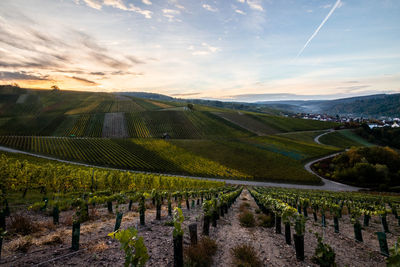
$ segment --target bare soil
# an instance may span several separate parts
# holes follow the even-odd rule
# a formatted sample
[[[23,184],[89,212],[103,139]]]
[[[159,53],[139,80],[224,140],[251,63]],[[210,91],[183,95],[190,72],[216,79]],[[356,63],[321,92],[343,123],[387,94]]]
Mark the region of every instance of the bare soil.
[[[127,130],[124,113],[106,113],[104,119],[103,129],[102,134],[103,137],[112,138],[124,138],[129,137]]]
[[[257,217],[258,208],[248,191],[244,190],[241,195],[225,216],[220,218],[217,227],[210,226],[210,237],[216,241],[218,246],[213,266],[233,266],[233,259],[231,253],[232,248],[241,244],[248,243],[254,247],[264,266],[316,266],[311,260],[318,242],[314,235],[308,231],[323,233],[325,242],[332,246],[336,254],[336,261],[339,266],[385,266],[385,257],[379,254],[379,244],[375,232],[383,230],[377,217],[370,220],[370,226],[363,229],[364,243],[354,241],[353,227],[348,216],[344,215],[340,220],[340,234],[334,234],[332,218],[327,214],[327,228],[322,228],[320,222],[315,223],[311,214],[306,226],[307,232],[305,236],[305,262],[297,262],[293,241],[291,246],[286,244],[282,224],[282,234],[275,234],[275,228],[266,228],[259,226],[248,228],[241,226],[239,222],[239,207],[245,202],[249,203],[249,209]],[[39,225],[40,231],[29,236],[31,244],[26,253],[16,250],[28,238],[14,235],[5,239],[3,243],[3,250],[0,266],[123,266],[124,256],[119,243],[106,235],[114,230],[115,214],[109,214],[105,207],[90,208],[91,220],[81,224],[80,250],[75,252],[70,249],[71,243],[72,211],[62,212],[60,216],[60,225],[52,226],[52,218],[43,214],[30,211],[20,212]],[[137,205],[134,204],[132,211],[127,212],[127,204],[119,207],[124,213],[121,229],[132,226],[138,227],[139,235],[143,237],[150,256],[146,266],[173,266],[173,250],[172,235],[173,227],[164,224],[172,219],[167,215],[166,205],[163,205],[162,220],[157,222],[154,207],[148,202],[146,214],[146,226],[140,226]],[[196,205],[195,209],[187,210],[183,202],[182,207],[185,218],[184,227],[184,247],[189,246],[188,224],[198,222],[198,234],[202,233],[202,210],[200,205]],[[388,218],[390,232],[387,235],[389,248],[393,245],[400,232],[400,228],[392,214]],[[6,223],[10,224],[9,217]],[[292,235],[294,230],[292,226]]]

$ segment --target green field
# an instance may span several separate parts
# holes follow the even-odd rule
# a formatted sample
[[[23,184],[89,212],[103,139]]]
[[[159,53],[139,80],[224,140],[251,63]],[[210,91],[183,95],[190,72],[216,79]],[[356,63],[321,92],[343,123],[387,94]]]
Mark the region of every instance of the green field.
[[[353,146],[357,147],[366,146],[370,146],[374,145],[370,143],[354,133],[353,131],[349,130],[343,130],[339,131],[336,131],[325,135],[320,137],[319,141],[324,144],[333,146],[341,148],[348,148]]]
[[[310,143],[315,143],[314,140],[315,137],[327,131],[322,131],[316,130],[318,131],[306,131],[292,132],[279,134],[279,136],[283,136],[283,137],[299,141],[302,141]]]

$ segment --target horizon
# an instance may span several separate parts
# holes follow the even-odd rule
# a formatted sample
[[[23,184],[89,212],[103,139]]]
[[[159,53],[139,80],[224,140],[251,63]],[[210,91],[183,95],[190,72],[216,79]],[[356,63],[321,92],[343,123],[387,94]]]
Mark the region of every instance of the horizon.
[[[253,0],[239,0],[228,2],[207,1],[99,0],[34,0],[27,3],[21,0],[5,0],[0,3],[0,84],[18,83],[21,87],[46,88],[57,85],[64,90],[111,92],[133,91],[164,94],[174,97],[246,102],[290,100],[326,100],[383,93],[391,94],[400,92],[400,54],[399,17],[400,5],[398,1],[309,1],[296,1],[296,3]]]

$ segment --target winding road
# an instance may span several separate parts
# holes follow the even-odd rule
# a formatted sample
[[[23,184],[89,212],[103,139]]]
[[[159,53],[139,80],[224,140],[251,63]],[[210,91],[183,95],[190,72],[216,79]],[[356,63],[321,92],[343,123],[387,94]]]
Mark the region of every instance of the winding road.
[[[325,145],[323,144],[319,141],[320,137],[321,137],[327,134],[334,132],[336,130],[331,129],[326,132],[319,135],[314,138],[314,142],[318,143],[316,144]]]
[[[306,189],[314,189],[334,191],[356,191],[362,188],[347,185],[336,182],[326,179],[322,177],[316,173],[311,169],[311,165],[318,161],[338,155],[340,153],[336,153],[319,158],[311,161],[305,164],[304,168],[310,173],[319,177],[323,181],[324,185],[307,185],[295,184],[283,183],[265,182],[249,181],[228,179],[224,179],[204,177],[200,177],[180,175],[159,173],[139,171],[105,167],[101,166],[88,164],[65,160],[33,153],[10,148],[2,146],[0,146],[0,151],[2,151],[27,155],[45,159],[52,160],[64,163],[71,164],[88,167],[94,167],[99,168],[126,171],[137,173],[152,174],[170,176],[191,178],[198,179],[203,179],[215,181],[224,181],[229,184],[238,185],[260,186],[277,187],[289,188]],[[334,130],[330,130],[330,131],[317,136],[313,139],[316,143],[320,144],[319,139],[321,136],[329,133]]]

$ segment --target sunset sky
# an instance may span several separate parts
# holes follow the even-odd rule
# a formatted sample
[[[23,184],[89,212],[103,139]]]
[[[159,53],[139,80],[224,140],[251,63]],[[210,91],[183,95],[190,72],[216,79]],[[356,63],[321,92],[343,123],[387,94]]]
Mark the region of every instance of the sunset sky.
[[[18,83],[21,87],[48,88],[55,84],[64,89],[111,92],[116,91],[138,91],[160,93],[176,97],[248,101],[287,99],[326,99],[380,93],[400,93],[400,0],[222,0],[216,1],[180,0],[0,0],[0,84]]]

